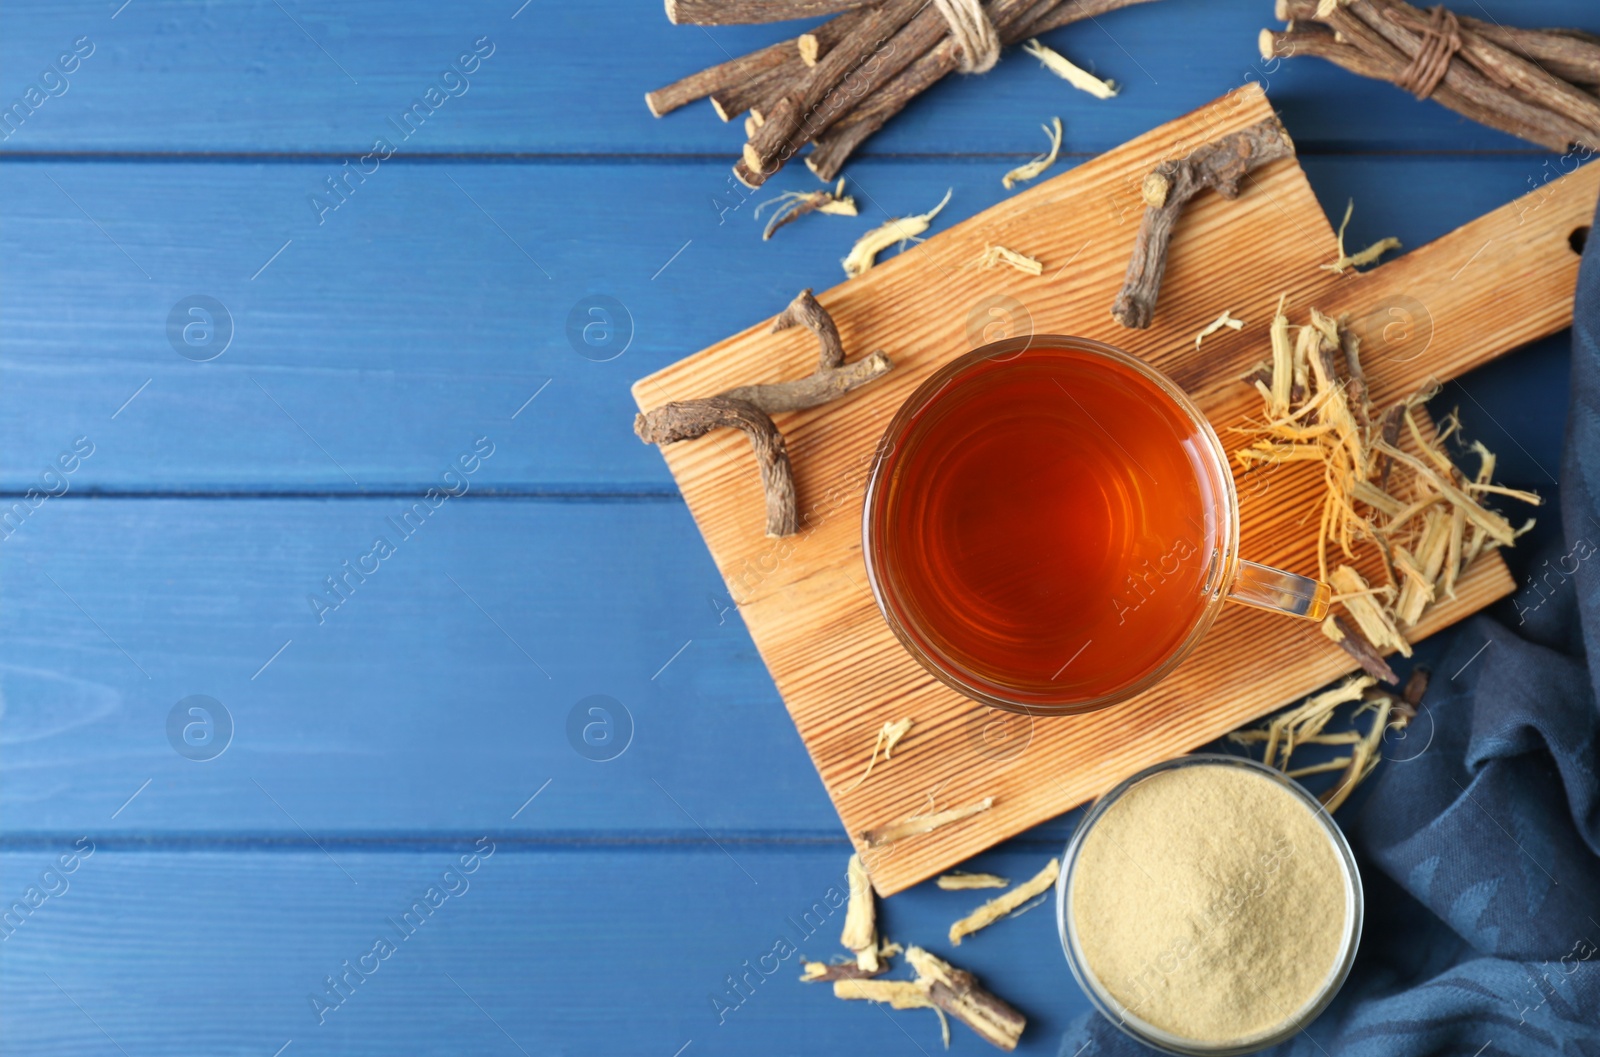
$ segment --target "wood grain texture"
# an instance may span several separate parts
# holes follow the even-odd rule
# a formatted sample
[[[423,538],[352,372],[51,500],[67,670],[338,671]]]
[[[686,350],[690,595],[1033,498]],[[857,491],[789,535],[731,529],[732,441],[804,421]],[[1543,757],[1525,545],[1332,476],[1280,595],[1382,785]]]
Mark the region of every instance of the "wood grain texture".
[[[24,490],[76,435],[102,446],[71,479],[74,491],[339,492],[412,488],[432,481],[469,431],[509,440],[484,471],[486,491],[660,493],[676,488],[661,459],[629,432],[631,381],[779,310],[800,288],[831,283],[852,240],[888,217],[927,210],[953,187],[940,227],[1010,198],[999,178],[1013,163],[1005,158],[882,160],[851,165],[850,188],[864,209],[860,218],[809,217],[762,244],[753,211],[768,195],[736,197],[724,162],[714,158],[645,165],[618,161],[386,165],[320,226],[305,199],[337,167],[326,162],[230,163],[112,160],[75,164],[9,161],[1,165],[0,284],[0,394],[0,490]],[[1525,191],[1544,163],[1510,156],[1314,157],[1304,163],[1312,185],[1336,218],[1348,195],[1357,198],[1351,245],[1394,234],[1417,246]],[[227,353],[205,364],[178,356],[165,334],[168,315],[179,299],[203,292],[228,306],[237,328]],[[597,363],[574,350],[565,329],[572,308],[592,293],[617,297],[631,314],[633,340],[617,358]],[[796,172],[785,186],[806,187],[811,178]],[[255,279],[250,278],[291,238],[293,242]],[[551,274],[547,280],[518,248],[519,244]]]
[[[801,958],[835,958],[843,910],[836,907],[850,848],[838,840],[809,845],[603,844],[562,848],[500,839],[472,874],[460,874],[458,858],[476,848],[474,832],[460,839],[371,847],[329,842],[326,855],[303,839],[292,844],[142,848],[105,840],[0,947],[0,1007],[6,1011],[6,1052],[51,1057],[144,1057],[151,1054],[268,1057],[293,1039],[281,1057],[360,1055],[670,1057],[676,1052],[720,1056],[800,1052],[792,1039],[833,1054],[941,1054],[938,1020],[928,1011],[889,1012],[833,998],[829,986],[799,983]],[[996,925],[950,952],[943,938],[950,923],[984,900],[985,892],[942,892],[930,885],[885,905],[880,922],[887,936],[924,945],[974,972],[1030,1017],[1019,1054],[1052,1056],[1067,1024],[1092,1008],[1068,973],[1047,907]],[[371,949],[382,935],[397,948],[319,1021],[308,999]],[[0,891],[16,899],[70,841],[8,851],[0,864]],[[1021,843],[983,858],[982,867],[1017,879],[1032,875],[1061,845]],[[979,1057],[995,1051],[966,1029],[953,1026],[952,1057]],[[407,912],[424,923],[403,940],[386,921]],[[430,915],[411,909],[432,884],[446,897]]]
[[[863,215],[797,223],[767,245],[726,168],[739,135],[702,104],[657,121],[642,106],[643,91],[803,27],[670,27],[655,0],[593,0],[581,5],[300,0],[201,5],[184,0],[68,0],[6,7],[0,38],[5,100],[15,100],[52,57],[85,34],[98,50],[0,149],[0,490],[20,492],[80,433],[100,449],[0,550],[0,899],[19,899],[62,845],[87,832],[103,850],[0,948],[0,1051],[58,1056],[583,1053],[696,1057],[773,1052],[938,1052],[933,1017],[836,1001],[780,971],[721,1023],[709,997],[835,884],[847,852],[834,810],[661,460],[628,432],[630,381],[774,313],[802,286],[825,287],[860,231],[956,192],[936,231],[1005,199],[998,176],[1039,149],[1038,123],[1059,112],[1067,128],[1059,172],[1247,79],[1269,80],[1312,185],[1335,220],[1354,194],[1353,247],[1393,233],[1415,247],[1527,190],[1560,161],[1321,63],[1258,65],[1252,42],[1271,12],[1265,0],[1165,3],[1048,35],[1053,47],[1125,85],[1118,100],[1091,101],[1016,54],[987,76],[948,78],[894,121],[847,171]],[[1567,341],[1556,337],[1450,385],[1469,427],[1498,450],[1507,480],[1548,488],[1560,454]],[[1044,907],[948,951],[1030,1016],[1019,1054],[1055,1055],[1063,1026],[1085,1012]],[[310,622],[303,595],[481,432],[502,444],[475,484],[323,628]],[[508,838],[472,885],[321,1027],[306,997],[483,830]],[[362,151],[481,33],[496,54],[322,225],[306,196]],[[235,709],[236,743],[209,764],[180,759],[164,738],[164,717],[178,696],[198,691]],[[179,358],[163,332],[173,302],[201,292],[235,310],[236,344],[210,364]],[[610,764],[579,758],[561,728],[575,700],[599,691],[633,709],[636,741]],[[638,326],[626,355],[598,364],[574,352],[562,331],[571,306],[593,292],[622,299]],[[881,906],[887,933],[934,942],[981,897],[921,886]],[[1070,811],[978,857],[971,867],[1024,878],[1060,848],[1078,816]],[[1494,19],[1600,29],[1594,9],[1571,0],[1483,0]],[[835,735],[853,756],[872,736],[865,712]],[[552,670],[547,683],[483,611]],[[994,1052],[957,1026],[953,1054]],[[818,186],[796,165],[774,190]],[[1246,503],[1276,502],[1276,477]]]
[[[1365,327],[1411,297],[1433,316],[1430,344],[1416,331],[1386,350],[1372,339],[1367,364],[1375,402],[1391,401],[1433,378],[1441,380],[1568,323],[1577,262],[1566,239],[1592,213],[1600,170],[1588,169],[1548,185],[1535,211],[1518,201],[1412,255],[1409,268],[1340,277],[1320,267],[1337,256],[1332,232],[1299,167],[1289,160],[1259,170],[1236,203],[1209,196],[1192,202],[1175,241],[1153,328],[1138,335],[1118,328],[1107,315],[1139,214],[1138,183],[1155,162],[1252,123],[1271,112],[1263,92],[1253,87],[1237,91],[930,239],[822,298],[852,351],[882,348],[898,363],[894,374],[847,402],[784,420],[808,527],[793,541],[771,541],[760,535],[759,492],[742,454],[714,436],[663,451],[828,789],[843,787],[861,769],[878,725],[905,715],[916,718],[924,745],[834,803],[852,836],[918,812],[934,789],[941,808],[995,796],[993,811],[907,842],[872,870],[879,892],[892,893],[1091,796],[1150,762],[1184,751],[1327,682],[1353,665],[1310,626],[1239,608],[1228,610],[1193,656],[1160,686],[1123,706],[1091,716],[1036,722],[1025,755],[996,762],[976,742],[987,720],[982,710],[934,681],[895,643],[866,590],[859,545],[860,492],[871,451],[892,411],[933,368],[979,342],[987,297],[1010,297],[1012,332],[1072,333],[1110,342],[1140,355],[1189,390],[1223,436],[1256,413],[1260,398],[1237,379],[1267,354],[1265,329],[1280,292],[1296,306],[1349,312]],[[640,407],[803,371],[807,348],[757,326],[634,385]],[[1316,496],[1315,481],[1285,471],[1242,488],[1242,553],[1298,571],[1313,572],[1315,530],[1297,527]],[[1454,601],[1437,606],[1418,630],[1428,634],[1510,592],[1513,583],[1493,554],[1467,574]],[[969,263],[994,242],[1041,259],[1041,279],[977,271]],[[1224,307],[1253,325],[1194,350],[1193,335]],[[1471,271],[1471,258],[1490,254],[1498,270]]]
[[[0,756],[0,838],[61,834],[182,836],[243,834],[262,839],[347,836],[376,841],[470,829],[558,839],[634,836],[641,840],[815,838],[836,833],[832,812],[755,651],[680,502],[480,500],[471,494],[443,505],[406,541],[388,523],[412,507],[412,499],[51,499],[0,550],[0,573],[11,617],[0,629]],[[232,714],[236,733],[224,754],[206,763],[184,759],[169,744],[165,722],[175,703],[193,693],[214,697]],[[620,756],[603,763],[580,756],[569,739],[568,714],[589,695],[609,695],[631,719],[633,736]],[[320,624],[306,600],[365,551],[381,532],[397,549]],[[528,810],[510,817],[548,778],[554,784]]]
[[[141,0],[111,18],[118,5],[92,0],[68,0],[8,9],[0,66],[12,73],[3,90],[9,103],[70,42],[86,34],[97,46],[60,97],[50,99],[0,146],[0,152],[360,153],[390,128],[388,119],[417,101],[461,50],[487,35],[498,50],[473,74],[466,94],[449,100],[403,147],[405,154],[715,154],[731,165],[741,137],[703,102],[663,119],[652,118],[642,100],[644,92],[808,28],[806,23],[758,26],[672,26],[655,0],[593,0],[569,10],[510,2],[435,5],[424,0],[288,0],[219,6],[197,13],[187,0]],[[1270,84],[1299,143],[1321,149],[1526,151],[1523,143],[1322,63],[1261,63],[1255,35],[1272,21],[1272,5],[1259,0],[1215,0],[1199,10],[1127,10],[1045,35],[1045,42],[1125,89],[1115,101],[1097,101],[1078,93],[1016,51],[983,77],[948,77],[898,117],[865,148],[872,154],[947,152],[1034,154],[1037,123],[1058,112],[1067,126],[1065,150],[1097,153],[1248,80]],[[1600,29],[1596,12],[1566,0],[1484,0],[1485,15],[1505,23]],[[583,106],[571,106],[573,86],[581,86]]]

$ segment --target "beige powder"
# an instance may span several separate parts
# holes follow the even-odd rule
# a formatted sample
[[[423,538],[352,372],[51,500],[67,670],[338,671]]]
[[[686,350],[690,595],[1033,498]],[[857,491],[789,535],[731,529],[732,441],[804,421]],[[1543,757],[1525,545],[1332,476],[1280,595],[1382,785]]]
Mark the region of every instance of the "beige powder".
[[[1292,1018],[1317,997],[1342,954],[1347,926],[1346,883],[1341,856],[1310,806],[1267,776],[1227,764],[1198,764],[1162,771],[1134,785],[1105,811],[1082,844],[1071,878],[1070,911],[1084,961],[1092,974],[1130,1015],[1182,1038],[1214,1045],[1262,1037]]]

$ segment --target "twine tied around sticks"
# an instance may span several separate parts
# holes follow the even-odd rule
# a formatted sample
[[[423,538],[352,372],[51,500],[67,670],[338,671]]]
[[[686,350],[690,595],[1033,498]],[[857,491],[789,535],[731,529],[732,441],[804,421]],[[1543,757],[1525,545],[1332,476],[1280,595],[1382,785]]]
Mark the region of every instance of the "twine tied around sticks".
[[[951,38],[959,49],[959,69],[964,73],[983,73],[992,68],[1000,58],[1001,44],[997,31],[983,9],[981,0],[932,0],[934,7],[948,24]]]
[[[1433,8],[1429,22],[1420,28],[1421,44],[1411,62],[1395,81],[1398,86],[1411,93],[1420,100],[1428,98],[1443,80],[1455,56],[1463,46],[1459,23],[1455,15],[1441,4]]]

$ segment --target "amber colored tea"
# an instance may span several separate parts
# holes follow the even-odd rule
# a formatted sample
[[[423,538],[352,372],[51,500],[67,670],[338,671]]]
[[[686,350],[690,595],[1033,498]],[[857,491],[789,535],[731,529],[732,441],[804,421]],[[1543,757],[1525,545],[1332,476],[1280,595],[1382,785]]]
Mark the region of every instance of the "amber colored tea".
[[[1032,347],[1021,353],[975,361],[917,412],[885,459],[876,570],[884,600],[922,650],[972,687],[1004,697],[1049,701],[1080,700],[1123,691],[1148,676],[1179,650],[1205,612],[1223,527],[1216,511],[1228,509],[1207,437],[1155,381],[1131,366],[1086,350]]]

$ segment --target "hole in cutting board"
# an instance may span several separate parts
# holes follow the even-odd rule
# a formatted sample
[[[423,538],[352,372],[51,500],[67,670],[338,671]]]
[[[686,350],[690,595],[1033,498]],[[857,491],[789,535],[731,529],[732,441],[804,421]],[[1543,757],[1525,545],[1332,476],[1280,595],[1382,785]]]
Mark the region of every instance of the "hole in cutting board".
[[[1590,230],[1590,225],[1584,225],[1574,229],[1569,235],[1568,242],[1574,253],[1582,255]]]

